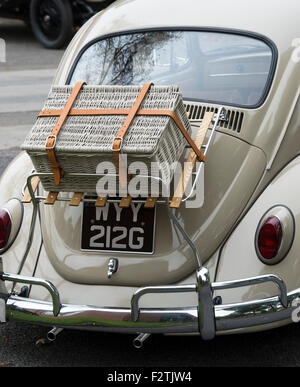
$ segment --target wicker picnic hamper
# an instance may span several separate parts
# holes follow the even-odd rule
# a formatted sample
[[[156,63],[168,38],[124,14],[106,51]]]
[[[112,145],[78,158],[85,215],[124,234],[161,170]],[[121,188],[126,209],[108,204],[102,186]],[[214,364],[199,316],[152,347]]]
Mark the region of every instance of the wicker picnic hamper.
[[[68,173],[78,173],[95,174],[99,163],[106,161],[115,162],[112,145],[124,121],[125,115],[113,113],[109,115],[68,115],[55,142],[55,156],[65,174],[60,180],[59,185],[55,183],[53,177],[41,177],[41,183],[46,191],[61,192],[96,192],[96,186],[97,178],[68,176]],[[128,163],[140,161],[146,164],[150,174],[152,161],[158,163],[162,180],[172,177],[172,171],[169,166],[180,158],[187,143],[176,123],[169,115],[135,115],[128,129],[120,147],[120,152],[127,155]],[[83,85],[72,105],[72,111],[80,110],[105,109],[126,109],[130,110],[141,92],[141,86],[89,86]],[[58,116],[39,116],[31,131],[26,138],[22,148],[27,151],[38,173],[51,173],[52,169],[45,148],[45,144],[50,133],[57,122]],[[141,111],[171,111],[175,113],[184,128],[190,133],[190,126],[179,89],[175,86],[156,86],[152,85],[145,96],[140,106]],[[67,103],[73,88],[69,86],[53,86],[49,94],[42,112],[46,114],[49,111],[61,111]]]

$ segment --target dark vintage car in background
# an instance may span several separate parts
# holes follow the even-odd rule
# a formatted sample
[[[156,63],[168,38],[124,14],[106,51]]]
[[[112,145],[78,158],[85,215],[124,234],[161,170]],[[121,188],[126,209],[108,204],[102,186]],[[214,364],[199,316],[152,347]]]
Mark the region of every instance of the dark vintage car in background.
[[[0,17],[16,18],[23,20],[30,25],[35,36],[39,42],[47,48],[60,48],[66,44],[72,36],[75,29],[81,26],[92,16],[97,12],[103,9],[115,0],[24,0],[0,0]]]

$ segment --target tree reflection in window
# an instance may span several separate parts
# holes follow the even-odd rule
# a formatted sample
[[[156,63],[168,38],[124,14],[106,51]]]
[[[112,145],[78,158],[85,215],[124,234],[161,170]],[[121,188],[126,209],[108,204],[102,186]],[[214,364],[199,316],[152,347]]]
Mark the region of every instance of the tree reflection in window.
[[[71,83],[81,80],[94,85],[128,85],[139,84],[154,77],[155,67],[164,67],[168,70],[175,64],[176,58],[172,55],[173,41],[182,39],[184,35],[180,32],[163,32],[138,33],[111,37],[100,41],[90,47],[82,56],[73,74]]]

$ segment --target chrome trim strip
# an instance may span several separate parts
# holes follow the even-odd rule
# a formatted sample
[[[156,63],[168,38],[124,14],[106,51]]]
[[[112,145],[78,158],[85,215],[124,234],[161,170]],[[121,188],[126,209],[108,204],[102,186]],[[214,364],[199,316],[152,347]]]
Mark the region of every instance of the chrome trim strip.
[[[254,75],[259,76],[266,76],[269,74],[266,72],[258,72],[256,73],[221,73],[211,74],[208,76],[213,78],[218,77],[235,77],[233,76],[242,77]]]

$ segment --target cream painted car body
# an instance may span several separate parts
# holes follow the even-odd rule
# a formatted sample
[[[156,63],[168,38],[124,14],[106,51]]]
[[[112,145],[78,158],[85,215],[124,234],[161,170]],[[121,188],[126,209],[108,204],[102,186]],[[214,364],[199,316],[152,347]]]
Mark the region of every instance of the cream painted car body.
[[[178,0],[119,0],[87,22],[77,34],[66,50],[53,81],[53,85],[64,85],[81,50],[92,41],[107,35],[136,30],[179,28],[234,32],[263,37],[270,42],[277,56],[274,75],[265,101],[256,108],[224,107],[243,116],[242,130],[232,130],[218,126],[216,137],[205,167],[205,199],[203,207],[196,210],[181,208],[178,212],[186,230],[199,251],[202,261],[209,270],[211,279],[216,282],[235,280],[269,274],[281,276],[289,292],[300,287],[298,250],[300,242],[298,235],[300,219],[299,183],[300,163],[300,84],[299,46],[300,31],[298,18],[300,6],[298,1],[292,0],[283,6],[281,1],[275,0],[243,2],[235,0],[214,0],[207,2],[187,0],[183,3]],[[80,234],[82,207],[72,208],[61,202],[52,207],[41,206],[40,211],[44,242],[41,246],[40,225],[37,223],[34,241],[21,274],[25,276],[32,276],[38,255],[40,257],[34,276],[50,280],[60,292],[62,303],[129,308],[133,291],[142,286],[188,284],[195,281],[196,262],[191,249],[182,238],[177,238],[172,224],[166,215],[166,209],[158,208],[157,215],[155,253],[151,256],[93,253],[80,251]],[[258,259],[254,242],[256,230],[261,218],[271,208],[278,205],[289,207],[295,220],[295,236],[287,257],[275,265],[266,265]],[[21,198],[21,192],[33,167],[29,157],[22,152],[8,167],[0,181],[0,205],[14,197]],[[221,295],[224,304],[239,303],[272,297],[278,293],[273,283],[225,290],[216,290],[214,296]],[[31,204],[26,204],[23,225],[16,241],[9,251],[3,255],[3,271],[9,273],[17,272],[28,236],[32,209]],[[196,294],[167,294],[163,296],[149,295],[143,299],[142,307],[187,307],[198,304]],[[119,258],[119,270],[111,279],[107,279],[107,268],[110,257]],[[49,293],[40,287],[33,287],[30,298],[49,302]],[[289,322],[285,320],[241,329],[237,331],[260,330],[277,326]],[[205,102],[193,102],[201,106],[220,106]],[[6,283],[8,291],[10,284]]]

